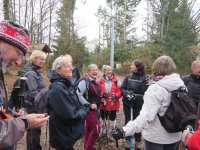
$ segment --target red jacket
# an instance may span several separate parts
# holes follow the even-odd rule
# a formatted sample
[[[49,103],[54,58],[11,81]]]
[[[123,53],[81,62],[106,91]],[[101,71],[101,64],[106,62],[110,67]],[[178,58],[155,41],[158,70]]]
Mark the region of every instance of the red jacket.
[[[186,144],[189,150],[200,150],[200,126],[199,126],[197,130],[198,131],[196,131],[187,139],[187,143]],[[200,120],[199,122],[198,120],[198,125],[200,125]]]
[[[119,100],[121,96],[122,93],[120,88],[117,84],[117,77],[113,74],[110,80],[112,85],[111,84],[111,88],[105,99],[104,105],[103,102],[103,98],[102,99],[102,102],[100,106],[100,109],[104,109],[104,107],[106,111],[118,111],[120,106],[120,104]],[[105,86],[106,80],[103,75],[103,77],[99,80],[99,85],[101,89],[101,97],[102,97],[104,97],[103,96],[106,91]],[[111,98],[114,93],[115,95],[115,99],[111,99]]]

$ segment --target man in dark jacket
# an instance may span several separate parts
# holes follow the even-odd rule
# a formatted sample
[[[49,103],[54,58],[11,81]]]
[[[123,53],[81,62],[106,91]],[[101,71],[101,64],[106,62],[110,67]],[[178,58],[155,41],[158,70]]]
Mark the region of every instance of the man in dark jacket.
[[[81,105],[75,92],[72,80],[72,65],[68,58],[64,56],[59,56],[53,63],[52,70],[48,73],[51,84],[50,89],[48,92],[48,104],[50,119],[49,125],[50,137],[50,142],[51,146],[55,148],[57,150],[73,150],[73,146],[77,140],[81,138],[83,134],[84,128],[84,120],[86,116],[87,112],[87,107],[82,105]]]
[[[5,67],[14,66],[20,66],[22,62],[22,58],[26,53],[30,44],[29,36],[27,30],[20,26],[12,22],[11,22],[4,21],[0,22],[0,98],[5,101],[6,99],[7,101],[7,94],[5,86],[4,78],[3,73],[3,65],[5,69]],[[22,138],[27,128],[41,127],[48,119],[44,114],[30,114],[23,118],[21,117],[8,119],[2,120],[4,119],[0,119],[0,149],[2,149],[12,145]],[[2,107],[1,106],[0,111],[4,113],[7,110]],[[4,105],[6,105],[5,102]]]
[[[193,99],[196,105],[198,106],[198,105],[200,101],[200,62],[199,60],[195,60],[195,62],[194,60],[191,66],[192,74],[188,75],[183,77],[183,80],[188,89],[189,94]]]

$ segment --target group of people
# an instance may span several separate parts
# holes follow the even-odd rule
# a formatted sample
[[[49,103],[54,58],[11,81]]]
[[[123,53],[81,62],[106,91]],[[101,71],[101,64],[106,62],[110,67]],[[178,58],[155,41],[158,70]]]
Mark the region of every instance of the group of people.
[[[25,115],[19,111],[15,112],[15,95],[8,98],[4,79],[3,70],[11,66],[20,66],[22,63],[22,59],[29,49],[30,41],[27,30],[14,22],[2,21],[0,24],[0,105],[0,149],[9,150],[13,150],[16,144],[23,136],[27,130],[27,150],[41,150],[40,140],[41,128],[49,119],[49,141],[51,146],[57,150],[72,150],[75,143],[84,136],[84,150],[95,150],[95,146],[98,137],[103,134],[106,127],[106,133],[112,141],[112,135],[116,138],[125,136],[128,143],[128,149],[132,150],[134,149],[138,150],[144,148],[144,150],[177,150],[182,136],[182,132],[171,133],[167,132],[161,124],[158,115],[163,116],[170,103],[171,92],[181,87],[187,87],[189,94],[194,100],[195,104],[198,106],[200,99],[200,61],[194,61],[192,64],[192,74],[182,78],[176,73],[176,66],[172,58],[168,56],[161,56],[156,59],[152,66],[152,76],[148,77],[145,73],[145,67],[142,61],[138,59],[134,60],[130,67],[131,73],[125,77],[121,85],[119,79],[113,71],[111,66],[107,65],[103,65],[102,70],[103,74],[99,77],[98,72],[99,70],[97,64],[89,64],[86,75],[81,77],[78,69],[73,66],[72,57],[68,54],[57,57],[53,62],[51,68],[48,72],[48,78],[50,82],[47,92],[47,113],[39,113],[35,105],[35,99],[42,90],[46,88],[44,76],[41,71],[47,57],[45,53],[35,49],[30,56],[30,62],[23,67],[23,76],[27,84],[27,90],[24,96],[23,105],[26,111]],[[116,128],[117,113],[120,108],[120,102],[122,96],[123,109],[125,118],[125,126],[119,129],[117,134],[112,134],[112,129]],[[190,146],[198,145],[198,142],[194,143],[193,140],[188,140]],[[142,147],[141,143],[141,138],[145,139]],[[8,118],[6,114],[11,112],[11,117]]]
[[[183,132],[167,132],[165,128],[162,125],[159,116],[164,116],[164,115],[170,104],[171,100],[171,92],[176,90],[181,87],[185,87],[188,91],[188,95],[192,98],[193,103],[199,108],[200,96],[199,98],[200,90],[199,92],[200,84],[200,60],[194,60],[191,66],[192,72],[190,75],[182,76],[176,73],[176,66],[172,58],[168,56],[159,56],[154,62],[152,66],[152,76],[148,83],[148,87],[145,92],[143,98],[143,104],[140,111],[136,118],[130,121],[121,128],[117,129],[116,133],[113,134],[114,138],[119,139],[119,137],[124,137],[129,138],[136,134],[141,133],[144,140],[143,146],[144,150],[178,150],[181,140],[185,143],[186,147],[190,150],[196,150],[200,149],[200,139],[199,124],[198,120],[194,125],[194,121],[191,125],[196,126],[197,131],[193,132],[186,130]],[[199,115],[198,110],[195,114]]]
[[[98,71],[98,66],[95,64],[90,64],[86,75],[80,78],[80,74],[77,68],[72,65],[72,58],[69,54],[60,56],[53,61],[51,69],[48,72],[48,76],[50,83],[48,87],[47,98],[48,100],[46,105],[48,109],[48,114],[39,114],[35,104],[35,99],[40,92],[45,88],[46,88],[44,76],[42,73],[42,68],[47,57],[45,53],[39,50],[35,50],[31,53],[29,63],[25,65],[22,71],[22,77],[14,83],[13,90],[9,99],[8,97],[4,79],[3,70],[12,66],[20,67],[22,63],[22,59],[29,49],[30,43],[29,35],[27,30],[21,26],[13,22],[7,21],[2,21],[0,24],[0,38],[1,82],[1,95],[0,99],[1,103],[1,111],[2,117],[0,121],[0,149],[9,150],[15,149],[15,145],[23,136],[26,130],[27,131],[26,138],[27,150],[38,150],[42,149],[40,142],[41,127],[49,120],[49,131],[50,145],[57,150],[72,150],[76,141],[84,135],[84,148],[87,150],[93,150],[96,140],[99,135],[101,127],[100,118],[105,119],[109,118],[113,123],[114,127],[116,117],[116,113],[120,108],[119,100],[121,96],[121,92],[116,75],[112,72],[112,68],[108,65],[103,65],[103,76],[99,79],[97,79]],[[16,97],[23,97],[21,107],[25,108],[25,114],[16,109]],[[8,118],[2,115],[9,112],[12,114],[12,118]],[[26,87],[23,83],[23,91],[18,90],[22,87],[22,82],[26,83]]]

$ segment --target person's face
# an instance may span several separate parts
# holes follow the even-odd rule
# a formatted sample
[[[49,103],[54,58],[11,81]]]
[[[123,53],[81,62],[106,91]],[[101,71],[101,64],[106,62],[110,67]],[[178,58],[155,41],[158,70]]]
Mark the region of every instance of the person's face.
[[[137,70],[136,66],[134,65],[136,64],[131,64],[130,69],[131,72],[136,72]]]
[[[89,76],[94,77],[92,78],[96,78],[98,73],[98,67],[96,66],[94,66],[91,68],[90,69],[88,72]]]
[[[23,54],[21,50],[16,47],[13,46],[9,44],[4,42],[0,42],[0,48],[2,53],[3,63],[4,63],[6,67],[17,66],[17,67],[21,66],[22,62]]]
[[[58,73],[62,76],[67,77],[72,77],[72,64],[71,63],[67,63],[58,69]]]
[[[111,77],[112,73],[112,69],[110,67],[106,67],[105,70],[105,75],[109,77]]]
[[[37,57],[34,61],[33,64],[34,64],[40,67],[43,67],[45,63],[45,59],[41,57]]]
[[[195,64],[196,65],[192,68],[192,72],[195,76],[196,75],[200,76],[200,63],[199,63]]]

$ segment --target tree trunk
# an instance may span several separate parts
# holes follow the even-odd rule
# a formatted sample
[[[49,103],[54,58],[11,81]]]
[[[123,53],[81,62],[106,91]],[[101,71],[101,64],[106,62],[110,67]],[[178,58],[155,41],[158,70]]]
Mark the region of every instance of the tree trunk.
[[[10,9],[10,0],[3,0],[3,6],[4,18],[5,20],[9,20],[10,18],[10,14],[9,9],[10,11],[9,7]]]

